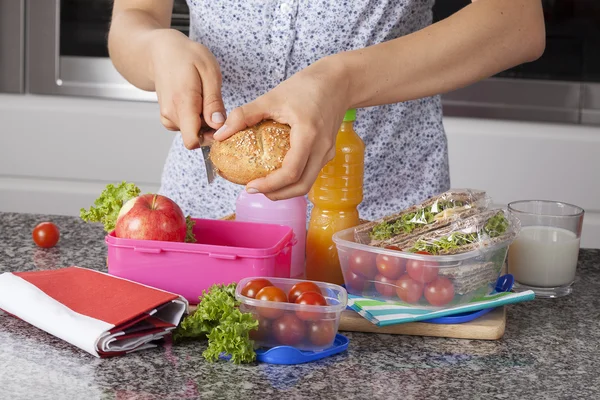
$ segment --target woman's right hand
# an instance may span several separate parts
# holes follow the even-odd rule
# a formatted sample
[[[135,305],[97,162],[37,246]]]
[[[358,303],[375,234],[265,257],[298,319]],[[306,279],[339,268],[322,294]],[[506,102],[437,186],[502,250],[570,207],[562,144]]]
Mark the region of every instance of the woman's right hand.
[[[180,131],[185,147],[191,150],[200,146],[199,133],[202,125],[202,119],[211,128],[216,130],[223,125],[226,115],[221,93],[222,78],[219,65],[215,57],[207,47],[193,41],[180,32],[170,29],[160,29],[151,33],[157,36],[152,40],[153,46],[151,59],[155,90],[157,95],[160,108],[161,122],[168,129],[174,131]]]

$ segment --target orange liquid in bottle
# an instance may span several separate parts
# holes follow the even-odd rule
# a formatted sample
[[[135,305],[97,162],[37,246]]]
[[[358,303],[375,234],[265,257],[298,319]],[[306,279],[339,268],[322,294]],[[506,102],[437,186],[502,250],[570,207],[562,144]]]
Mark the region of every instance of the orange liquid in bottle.
[[[355,110],[348,110],[336,139],[336,154],[334,159],[324,166],[309,193],[308,197],[314,206],[312,211],[307,234],[306,245],[306,278],[310,280],[321,281],[337,284],[344,284],[336,247],[331,237],[337,232],[355,226],[359,224],[358,206],[363,200],[364,150],[364,144],[362,140],[353,129],[353,122],[355,118]]]

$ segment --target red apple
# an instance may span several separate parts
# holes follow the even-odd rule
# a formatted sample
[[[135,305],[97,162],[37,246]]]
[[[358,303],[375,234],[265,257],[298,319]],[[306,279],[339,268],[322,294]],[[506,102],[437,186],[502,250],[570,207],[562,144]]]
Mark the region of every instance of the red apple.
[[[186,219],[180,207],[172,200],[164,196],[156,194],[145,194],[132,199],[126,202],[121,209],[117,218],[115,234],[119,238],[166,241],[183,242],[186,236]]]

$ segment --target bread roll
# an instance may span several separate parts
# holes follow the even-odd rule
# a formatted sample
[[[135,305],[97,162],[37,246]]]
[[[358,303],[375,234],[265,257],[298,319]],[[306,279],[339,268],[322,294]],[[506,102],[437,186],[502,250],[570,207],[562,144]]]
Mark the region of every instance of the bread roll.
[[[290,126],[270,120],[266,120],[254,126],[241,131],[221,142],[214,142],[211,147],[210,158],[219,175],[225,179],[236,184],[245,185],[255,179],[264,177],[273,171],[281,167],[284,158],[290,147]]]

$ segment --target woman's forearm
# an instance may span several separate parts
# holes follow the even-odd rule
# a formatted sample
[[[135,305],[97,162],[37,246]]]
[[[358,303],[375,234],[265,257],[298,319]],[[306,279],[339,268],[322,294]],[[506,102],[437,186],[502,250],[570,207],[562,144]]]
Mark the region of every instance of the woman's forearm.
[[[152,52],[155,36],[159,31],[168,29],[170,25],[173,4],[173,0],[115,0],[111,25],[108,38],[108,47],[111,60],[122,76],[135,86],[144,90],[154,91],[152,59]],[[173,31],[174,36],[180,32]]]
[[[444,20],[412,34],[374,46],[333,56],[329,61],[344,65],[343,69],[348,81],[350,107],[364,107],[399,102],[444,93],[470,84],[522,63],[532,61],[540,57],[545,47],[545,27],[540,0],[479,0]]]

